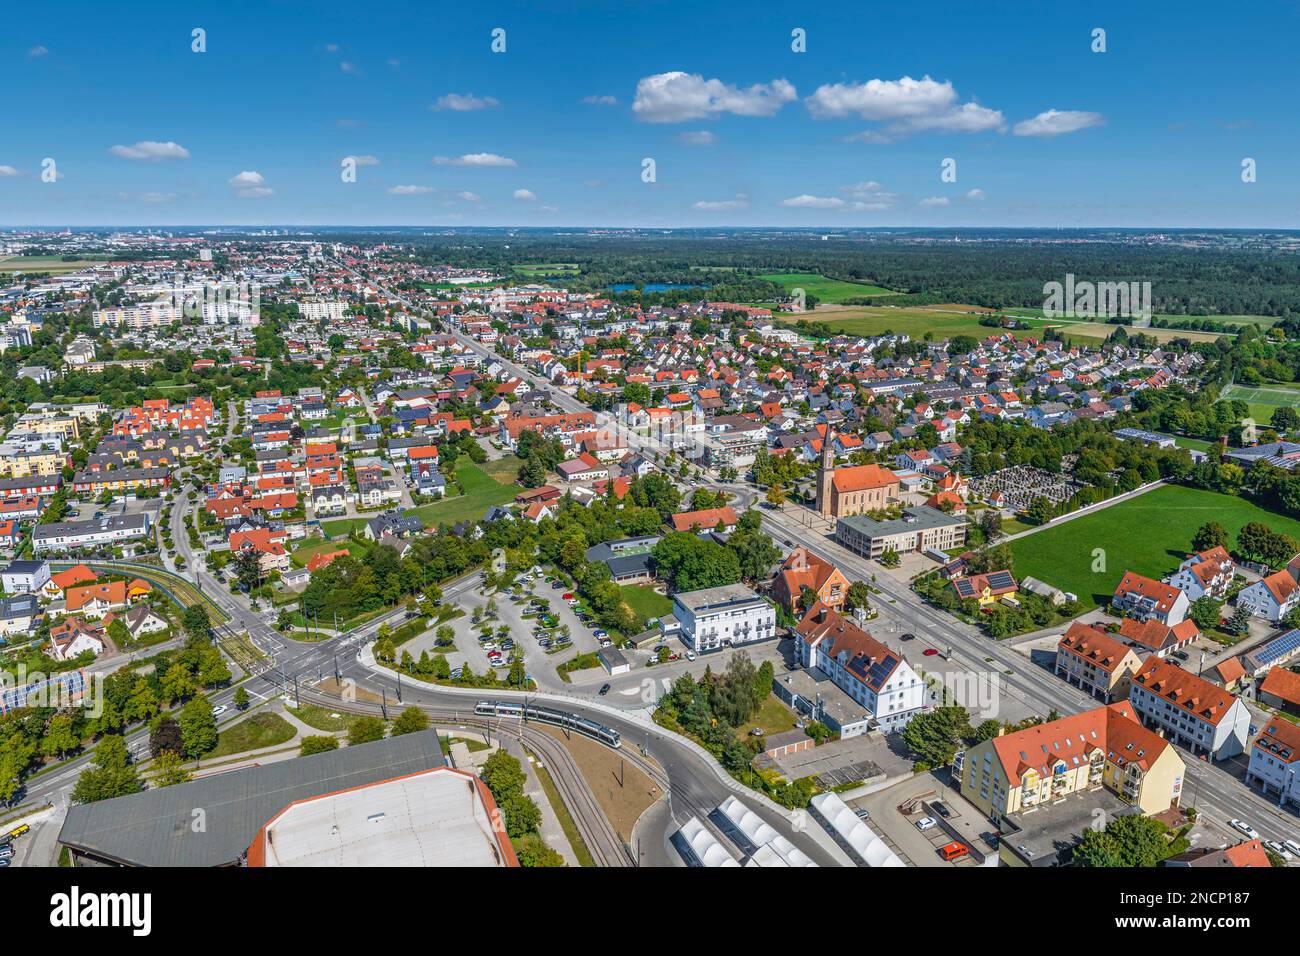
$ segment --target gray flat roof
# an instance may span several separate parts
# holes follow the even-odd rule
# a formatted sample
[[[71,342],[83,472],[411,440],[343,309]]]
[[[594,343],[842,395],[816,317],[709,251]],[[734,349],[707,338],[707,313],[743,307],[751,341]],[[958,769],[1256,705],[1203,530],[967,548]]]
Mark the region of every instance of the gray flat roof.
[[[111,861],[135,866],[222,866],[236,863],[265,824],[295,801],[383,781],[444,765],[436,730],[428,730],[305,757],[215,774],[187,783],[70,808],[58,840],[71,848]]]
[[[879,521],[864,515],[857,515],[840,518],[840,522],[873,538],[882,537],[913,531],[927,530],[965,523],[965,517],[947,514],[938,509],[923,505],[904,509],[904,518]]]
[[[684,607],[692,610],[760,599],[754,591],[739,583],[675,594],[674,599]]]

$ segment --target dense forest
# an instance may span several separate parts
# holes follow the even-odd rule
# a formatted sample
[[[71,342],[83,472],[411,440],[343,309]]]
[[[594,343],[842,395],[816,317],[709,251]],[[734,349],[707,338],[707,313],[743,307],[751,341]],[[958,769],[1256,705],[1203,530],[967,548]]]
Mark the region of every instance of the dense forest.
[[[902,294],[853,301],[896,305],[958,302],[993,308],[1042,307],[1044,283],[1073,274],[1080,280],[1151,283],[1154,312],[1181,315],[1300,315],[1300,256],[1268,243],[1137,243],[1130,236],[1083,233],[1064,242],[1058,234],[1020,235],[1013,240],[980,233],[953,241],[943,235],[867,234],[825,237],[777,232],[765,234],[499,235],[485,234],[427,237],[416,241],[417,257],[426,262],[496,270],[506,275],[519,263],[577,265],[562,277],[568,288],[600,292],[614,285],[652,283],[688,285],[763,301],[770,284],[756,276],[776,272],[812,272],[839,279],[875,283]]]

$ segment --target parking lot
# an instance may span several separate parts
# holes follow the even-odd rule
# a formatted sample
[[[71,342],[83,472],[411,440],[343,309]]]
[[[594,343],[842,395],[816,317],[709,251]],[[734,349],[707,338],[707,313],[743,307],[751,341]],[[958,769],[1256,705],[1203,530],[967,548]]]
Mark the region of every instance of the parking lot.
[[[921,867],[976,867],[980,862],[969,853],[951,863],[939,856],[941,848],[957,840],[985,854],[996,854],[979,835],[991,828],[985,820],[950,787],[944,785],[929,773],[914,776],[892,786],[849,802],[849,806],[855,810],[865,809],[868,813],[866,824],[909,865]],[[921,830],[917,824],[926,818],[933,820],[933,824]],[[946,820],[938,811],[936,800],[949,812]],[[912,811],[905,814],[901,808],[908,808]]]
[[[527,671],[539,685],[552,688],[563,683],[553,669],[558,665],[580,654],[597,651],[599,644],[592,627],[582,623],[575,612],[561,599],[568,589],[554,588],[542,578],[525,580],[519,590],[487,595],[475,591],[464,595],[458,605],[466,613],[448,623],[454,630],[456,650],[445,654],[453,672],[466,663],[479,675],[492,668],[504,676],[512,652],[522,653]],[[530,606],[532,600],[549,601],[548,613],[555,617],[555,627],[546,632],[554,642],[549,650],[542,647],[536,634],[541,622],[538,616],[524,618],[525,614],[536,614],[536,606]],[[436,646],[435,627],[400,648],[418,658],[422,651],[441,652]],[[494,632],[503,626],[509,629],[508,640],[513,642],[514,648],[503,645],[494,633],[491,642],[480,641],[480,627],[490,623]],[[501,653],[501,664],[493,664],[488,651],[498,648]],[[496,617],[489,617],[486,612],[490,600],[496,602]],[[568,627],[569,645],[558,643],[564,627]],[[603,674],[603,669],[574,674]],[[475,611],[480,613],[480,624],[474,624]]]

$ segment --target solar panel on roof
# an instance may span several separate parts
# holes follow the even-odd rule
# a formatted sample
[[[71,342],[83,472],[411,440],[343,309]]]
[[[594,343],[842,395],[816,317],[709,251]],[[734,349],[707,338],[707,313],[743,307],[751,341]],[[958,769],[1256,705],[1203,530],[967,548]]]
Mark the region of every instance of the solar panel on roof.
[[[1292,653],[1300,647],[1300,629],[1294,629],[1261,646],[1251,655],[1259,664],[1265,664],[1286,656]]]
[[[993,572],[988,577],[988,583],[991,588],[995,589],[1010,588],[1015,586],[1014,579],[1010,572],[1006,571]]]

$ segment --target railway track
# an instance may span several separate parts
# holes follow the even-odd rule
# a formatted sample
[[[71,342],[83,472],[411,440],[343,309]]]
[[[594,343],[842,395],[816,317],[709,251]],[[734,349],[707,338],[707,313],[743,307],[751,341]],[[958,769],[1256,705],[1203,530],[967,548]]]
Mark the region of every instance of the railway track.
[[[471,710],[417,704],[436,722],[478,727],[495,734],[516,736],[524,746],[543,760],[566,804],[584,842],[599,867],[634,866],[631,854],[613,828],[585,778],[562,743],[544,731],[520,724],[517,728],[498,719],[480,717]],[[381,716],[384,708],[380,703],[350,701],[314,688],[299,685],[297,692],[302,699],[327,706],[334,710]],[[667,793],[667,780],[663,772],[638,756],[630,760],[646,772],[663,791]],[[280,690],[280,685],[267,676],[267,680]]]

